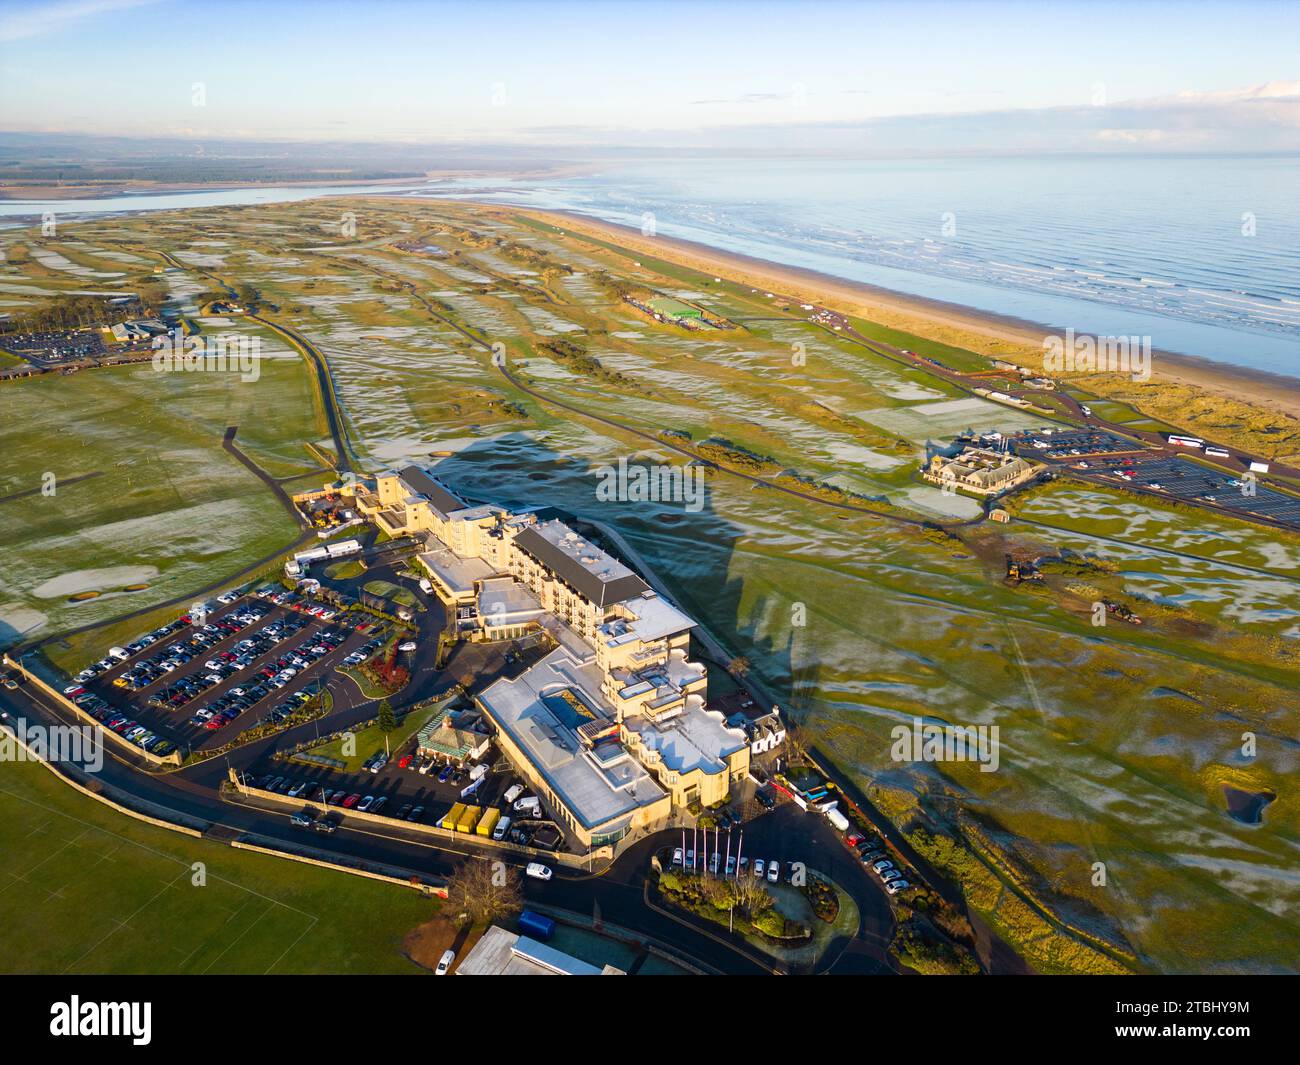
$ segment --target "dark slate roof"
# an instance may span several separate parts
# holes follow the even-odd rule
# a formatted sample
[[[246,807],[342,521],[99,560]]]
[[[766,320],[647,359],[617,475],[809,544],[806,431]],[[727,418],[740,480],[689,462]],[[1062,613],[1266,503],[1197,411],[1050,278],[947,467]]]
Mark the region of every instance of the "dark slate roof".
[[[515,544],[589,600],[602,608],[640,595],[648,590],[648,585],[639,577],[632,573],[606,580],[560,549],[532,528],[524,528],[515,539]]]
[[[466,504],[429,475],[425,470],[415,465],[410,465],[399,470],[399,476],[408,487],[427,498],[434,508],[445,515],[465,508]]]

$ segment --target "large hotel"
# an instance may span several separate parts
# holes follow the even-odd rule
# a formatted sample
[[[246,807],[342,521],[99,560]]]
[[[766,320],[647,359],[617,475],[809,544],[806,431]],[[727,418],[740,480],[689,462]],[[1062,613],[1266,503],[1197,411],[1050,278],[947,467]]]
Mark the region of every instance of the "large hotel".
[[[419,466],[378,474],[373,489],[357,489],[357,509],[392,536],[414,536],[426,542],[418,559],[443,598],[456,609],[461,627],[479,638],[502,639],[545,628],[557,645],[544,658],[513,679],[499,679],[477,694],[476,702],[495,727],[499,746],[579,844],[589,849],[612,844],[636,828],[663,826],[678,808],[721,802],[749,771],[751,751],[780,743],[779,722],[769,720],[758,737],[706,706],[706,670],[687,656],[693,621],[626,566],[558,521],[492,506],[468,506]]]

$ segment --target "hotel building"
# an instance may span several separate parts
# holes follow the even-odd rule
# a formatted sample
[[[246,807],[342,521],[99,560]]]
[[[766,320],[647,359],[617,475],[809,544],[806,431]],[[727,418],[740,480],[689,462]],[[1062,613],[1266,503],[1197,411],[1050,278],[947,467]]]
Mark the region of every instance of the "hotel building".
[[[357,489],[357,509],[392,535],[423,537],[426,549],[417,556],[443,600],[457,609],[464,628],[477,638],[508,638],[544,628],[555,641],[555,649],[517,677],[497,680],[474,697],[494,729],[499,746],[574,840],[587,850],[612,844],[634,830],[665,824],[679,809],[708,807],[728,799],[732,786],[749,773],[752,738],[706,704],[706,668],[688,658],[692,620],[629,568],[558,520],[463,502],[418,466],[379,474],[372,489]]]

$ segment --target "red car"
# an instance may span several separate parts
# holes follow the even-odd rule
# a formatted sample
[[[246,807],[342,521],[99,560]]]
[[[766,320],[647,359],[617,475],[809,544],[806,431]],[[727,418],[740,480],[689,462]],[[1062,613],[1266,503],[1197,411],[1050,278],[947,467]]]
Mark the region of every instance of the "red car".
[[[860,843],[864,841],[866,837],[856,832],[851,832],[845,836],[845,843],[851,847],[855,847]]]
[[[412,756],[408,754],[399,759],[398,766],[403,769],[408,768],[410,765],[412,760]]]
[[[343,802],[343,807],[350,809],[354,807],[360,800],[361,796],[357,793],[353,793],[346,798]]]

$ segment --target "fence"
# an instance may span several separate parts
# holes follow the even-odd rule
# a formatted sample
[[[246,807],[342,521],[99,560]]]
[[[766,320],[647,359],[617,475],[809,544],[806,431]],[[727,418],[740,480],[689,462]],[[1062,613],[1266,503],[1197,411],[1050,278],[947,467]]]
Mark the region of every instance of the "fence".
[[[181,751],[177,748],[167,755],[161,757],[143,749],[112,730],[103,728],[102,724],[60,692],[53,688],[19,661],[13,659],[6,653],[3,657],[4,664],[18,671],[28,682],[33,684],[61,706],[71,712],[80,720],[97,730],[111,741],[152,764],[160,766],[166,765],[179,766],[182,761]]]

